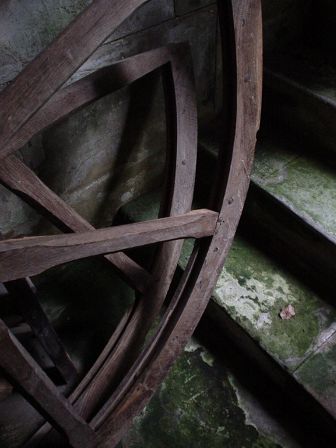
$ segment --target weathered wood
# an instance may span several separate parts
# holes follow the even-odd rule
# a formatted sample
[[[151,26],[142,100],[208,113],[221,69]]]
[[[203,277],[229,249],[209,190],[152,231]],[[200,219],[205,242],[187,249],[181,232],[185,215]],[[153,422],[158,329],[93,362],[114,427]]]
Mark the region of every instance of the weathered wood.
[[[166,241],[188,238],[201,238],[213,235],[217,220],[218,214],[209,210],[197,210],[181,216],[171,217],[120,226],[83,233],[76,234],[33,237],[0,241],[0,281],[4,283],[30,276],[38,275],[48,269],[61,264],[80,259],[119,251]]]
[[[185,46],[180,44],[173,44],[168,46],[133,56],[111,66],[102,69],[58,92],[35,114],[29,122],[24,125],[11,141],[11,152],[15,151],[25,144],[33,135],[56,122],[81,107],[107,94],[132,82],[164,64],[171,63],[176,64],[176,58],[182,51],[185,59]],[[0,181],[14,192],[31,203],[50,218],[58,228],[78,232],[93,229],[93,227],[54,193],[22,162],[13,155],[3,160],[0,166]],[[141,293],[145,293],[151,278],[144,269],[126,255],[121,253],[105,256],[131,285]]]
[[[149,58],[145,63],[153,65],[170,63],[171,68],[165,70],[165,77],[170,85],[166,96],[169,101],[168,111],[172,119],[168,130],[172,133],[171,145],[170,182],[172,191],[168,193],[164,208],[167,214],[177,214],[190,209],[192,198],[196,164],[197,135],[196,104],[192,84],[191,61],[186,59],[187,45],[169,45],[171,46],[143,54]],[[123,334],[112,349],[106,362],[97,374],[98,380],[90,383],[89,387],[85,390],[76,404],[83,415],[88,415],[105,393],[105,384],[111,384],[116,377],[131,364],[142,344],[148,330],[151,326],[164,300],[176,267],[182,242],[169,243],[170,249],[166,245],[160,252],[156,260],[157,279],[150,283],[146,280],[146,285],[155,285],[156,289],[150,287],[151,297],[146,297],[145,305],[136,305],[130,316],[128,324]],[[130,346],[132,346],[133,358],[130,354]],[[178,81],[178,90],[173,84]],[[118,369],[118,365],[122,367],[122,369]],[[21,183],[17,182],[22,189]],[[11,182],[13,186],[13,175]],[[176,250],[171,250],[174,246]]]
[[[53,221],[57,227],[75,232],[84,232],[90,230],[94,230],[94,227],[78,214],[74,209],[69,206],[58,196],[53,192],[22,162],[16,156],[10,156],[2,161],[0,167],[0,181],[17,194],[22,197],[29,200],[34,206],[51,217],[51,221]],[[140,292],[144,293],[150,280],[150,275],[140,266],[129,257],[122,253],[108,255],[105,257],[125,278],[131,285]]]
[[[220,216],[214,237],[207,243],[195,250],[196,261],[188,266],[189,281],[176,299],[168,309],[152,345],[148,346],[149,354],[145,352],[148,357],[141,373],[137,372],[124,395],[117,405],[104,409],[104,415],[97,416],[97,421],[92,424],[98,431],[100,439],[99,447],[116,446],[133,417],[148,401],[189,338],[196,326],[206,306],[233,239],[243,207],[248,188],[253,158],[253,154],[260,117],[262,74],[261,66],[262,56],[262,39],[261,6],[259,0],[239,0],[234,2],[225,2],[226,8],[220,10],[222,27],[225,19],[231,18],[233,26],[231,40],[234,44],[231,49],[235,52],[231,60],[235,65],[235,86],[233,102],[234,106],[231,116],[232,123],[231,134],[232,139],[231,156],[228,167],[227,162],[218,168],[229,175],[226,180],[222,178],[216,186],[216,191],[221,191],[221,186],[226,185],[225,192],[219,203]],[[134,364],[141,365],[141,358]]]
[[[32,137],[46,128],[51,126],[70,114],[87,105],[135,81],[156,69],[170,62],[175,58],[175,54],[181,51],[181,44],[172,44],[165,47],[159,48],[135,55],[103,68],[56,92],[32,117],[28,122],[23,125],[20,129],[13,137],[7,147],[8,153],[12,154],[17,150],[24,146]]]
[[[119,65],[121,66],[119,80],[125,82],[161,65],[171,63],[164,71],[167,89],[166,94],[168,117],[168,132],[173,136],[170,140],[170,168],[168,173],[169,183],[169,191],[162,207],[163,215],[178,214],[190,210],[193,192],[196,165],[197,131],[196,104],[193,87],[192,64],[188,54],[188,45],[178,44],[143,53],[117,64],[98,73],[100,80],[104,81],[106,88],[115,87],[115,83],[106,77],[111,69],[116,71]],[[112,385],[129,367],[141,348],[148,330],[154,322],[168,291],[178,260],[182,242],[172,242],[164,245],[158,254],[154,263],[157,276],[147,277],[142,276],[139,268],[137,272],[137,287],[143,278],[144,286],[141,292],[148,291],[146,299],[136,304],[124,333],[117,342],[99,376],[102,380],[93,384],[82,396],[80,401],[81,411],[86,416],[105,392],[101,386],[107,383]],[[56,114],[62,113],[63,109],[57,98],[57,93],[36,116],[42,118],[35,120],[34,116],[29,123],[28,129],[35,126],[35,131],[47,123],[45,117],[56,120]],[[70,107],[79,107],[82,95],[84,100],[88,100],[87,87],[98,80],[93,76],[82,80],[78,84],[76,100],[73,100],[75,84],[69,87],[69,94],[65,94],[65,109],[67,112],[67,103],[71,103]],[[45,189],[40,194],[41,184],[38,189],[30,187],[30,199],[40,200],[47,196]],[[128,262],[127,269],[120,270],[131,284],[135,274],[133,269],[131,277]],[[22,188],[22,183],[12,177],[10,182],[18,184],[17,191]],[[91,88],[92,95],[91,100],[98,92]],[[3,169],[5,176],[8,171],[7,167]],[[113,257],[117,254],[107,256]]]
[[[70,398],[75,410],[89,420],[98,437],[97,446],[104,448],[116,446],[132,419],[149,400],[190,337],[206,306],[231,244],[236,230],[247,193],[260,114],[262,45],[260,0],[225,0],[218,2],[223,39],[223,50],[230,79],[226,90],[228,109],[228,138],[223,148],[215,184],[215,212],[206,211],[212,215],[212,227],[209,235],[197,244],[184,275],[171,300],[155,335],[138,356],[146,334],[162,306],[176,266],[182,241],[165,242],[158,251],[149,293],[132,308],[91,371]],[[56,253],[56,263],[69,260],[69,244],[75,245],[76,259],[110,250],[137,246],[142,229],[146,238],[141,244],[157,243],[170,238],[184,238],[192,235],[183,233],[177,222],[191,216],[188,212],[191,205],[194,177],[196,143],[195,130],[195,111],[190,72],[183,69],[184,59],[177,55],[170,65],[170,70],[164,71],[166,85],[173,94],[168,96],[168,106],[171,135],[167,190],[161,209],[162,215],[172,215],[169,227],[159,228],[164,219],[151,223],[137,223],[131,241],[116,228],[105,230],[109,237],[119,238],[119,242],[103,241],[100,231],[88,232],[82,240],[80,235],[34,238],[30,241],[40,242],[40,246],[29,245],[28,240],[0,243],[1,268],[4,275],[9,275],[10,268],[26,270],[29,254],[41,252],[40,269],[46,269],[49,265],[44,263],[47,244],[53,244],[49,251],[52,259]],[[10,143],[33,120],[38,110],[44,106],[71,71],[68,60],[54,49],[63,41],[60,37],[36,62],[31,64],[26,73],[33,67],[43,70],[40,62],[49,60],[49,56],[55,55],[58,80],[46,80],[35,78],[29,88],[30,93],[38,93],[36,100],[28,93],[24,98],[28,108],[16,114],[2,143],[8,142],[0,151],[0,157],[10,153]],[[43,426],[32,441],[52,446],[53,435],[48,426]],[[121,0],[113,3],[132,8],[141,2]],[[105,2],[96,0],[86,12],[97,13],[96,6],[106,6]],[[16,108],[21,105],[12,89],[4,98],[12,96]],[[76,50],[78,43],[69,41],[69,51]],[[22,96],[22,78],[15,85]],[[156,237],[146,233],[151,225]],[[26,254],[27,259],[20,260],[19,253]],[[106,395],[110,397],[102,407],[102,400]],[[88,55],[92,48],[92,42],[89,38]],[[110,386],[118,386],[111,395]],[[64,34],[71,37],[71,27]],[[63,61],[65,69],[59,69],[59,64]],[[4,113],[6,125],[10,115]],[[79,58],[84,56],[85,50],[81,49]],[[202,231],[197,236],[206,236],[206,232]],[[195,225],[184,221],[186,227]],[[42,86],[33,84],[38,80]],[[82,21],[78,19],[75,28]]]
[[[165,96],[167,111],[167,128],[168,140],[166,186],[165,193],[162,199],[160,216],[178,215],[187,212],[191,207],[196,168],[197,136],[197,120],[196,103],[192,70],[192,62],[189,55],[188,45],[184,44],[177,47],[170,65],[164,72]],[[95,383],[79,399],[81,415],[89,417],[109,390],[113,390],[127,373],[129,369],[142,349],[145,338],[157,318],[170,286],[178,261],[183,241],[173,241],[165,244],[159,249],[153,262],[154,270],[152,275],[153,279],[146,295],[140,301],[136,302],[127,327],[107,359],[105,364],[97,376]],[[108,390],[104,389],[104,384],[110,384]]]
[[[58,391],[56,387],[28,353],[12,335],[4,323],[0,319],[0,367],[16,385],[20,387],[28,398],[35,403],[45,416],[63,432],[64,432],[73,447],[83,448],[83,446],[92,447],[96,446],[96,438],[92,429],[81,419],[68,402]]]
[[[0,159],[6,157],[10,152],[6,146],[9,141],[20,129],[70,77],[88,58],[105,39],[133,12],[148,0],[96,0],[64,30],[54,42],[20,73],[14,81],[0,93]]]
[[[35,287],[30,279],[20,279],[13,282],[6,283],[5,286],[10,294],[21,314],[52,360],[66,383],[73,384],[77,376],[77,371],[71,360],[66,352],[62,343],[39,303]]]

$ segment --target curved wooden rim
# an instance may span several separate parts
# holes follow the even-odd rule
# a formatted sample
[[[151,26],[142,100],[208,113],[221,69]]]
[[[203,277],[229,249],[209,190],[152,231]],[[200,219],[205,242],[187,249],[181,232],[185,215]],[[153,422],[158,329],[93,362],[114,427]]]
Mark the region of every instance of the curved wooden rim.
[[[9,359],[0,362],[10,376],[19,381],[32,402],[43,408],[45,414],[55,426],[66,434],[72,446],[86,446],[113,447],[118,443],[133,419],[146,404],[162,381],[194,330],[208,302],[235,234],[247,193],[260,114],[261,92],[261,0],[226,0],[219,3],[220,20],[223,33],[223,54],[225,58],[229,40],[231,73],[227,146],[222,148],[223,157],[218,165],[215,212],[206,211],[208,230],[204,230],[205,220],[197,233],[181,233],[183,239],[189,235],[204,237],[196,245],[183,276],[153,338],[139,354],[145,337],[164,302],[178,262],[182,241],[174,234],[171,242],[163,243],[157,254],[154,271],[150,274],[141,272],[141,268],[133,265],[136,272],[140,291],[147,291],[146,298],[139,300],[124,318],[94,366],[68,400],[58,396],[55,386],[39,372],[36,377],[42,389],[37,391],[12,368],[13,363],[18,362],[34,370],[36,366],[0,322],[0,342]],[[0,94],[0,118],[9,125],[2,127],[0,180],[15,192],[29,197],[49,212],[64,225],[75,231],[91,230],[85,222],[62,204],[58,202],[62,212],[57,214],[54,209],[55,198],[45,185],[40,186],[47,195],[47,200],[32,194],[31,186],[36,186],[37,179],[31,173],[24,170],[12,153],[40,129],[60,119],[59,105],[68,104],[64,115],[103,95],[112,85],[100,83],[113,68],[103,70],[58,92],[58,89],[108,35],[112,27],[120,23],[145,0],[114,0],[114,10],[108,0],[95,0],[79,18],[40,56],[30,64],[10,87]],[[173,138],[168,177],[171,190],[167,191],[161,209],[164,216],[171,216],[172,222],[190,223],[189,213],[193,194],[197,144],[196,110],[190,61],[186,63],[186,46],[169,46],[120,62],[129,69],[128,80],[136,77],[139,70],[148,73],[157,65],[169,64],[164,72],[170,117],[177,117],[170,124]],[[50,443],[55,435],[49,424],[44,424],[29,442],[29,446]],[[20,186],[4,167],[22,170],[29,185],[25,188]],[[29,74],[33,78],[23,105],[21,94],[24,89],[25,79]],[[65,44],[79,32],[84,42],[75,40],[69,52],[64,52]],[[111,385],[117,386],[103,406],[99,404]],[[108,255],[109,260],[123,271],[125,259],[113,262],[113,255]],[[70,91],[78,101],[72,109],[67,100]],[[57,56],[55,70],[48,62],[55,52]],[[95,90],[93,80],[98,80],[102,90]],[[94,24],[93,37],[85,33]],[[90,239],[81,233],[84,246]],[[43,403],[43,396],[50,399],[52,403]],[[78,95],[84,85],[85,96]],[[40,83],[43,73],[48,81]],[[157,220],[153,230],[164,221]],[[162,237],[161,242],[171,239]],[[98,253],[107,253],[106,248]]]
[[[230,17],[233,25],[233,36],[235,53],[233,58],[236,86],[234,108],[231,158],[224,197],[222,199],[216,230],[211,241],[201,243],[196,247],[173,300],[167,310],[156,335],[135,364],[133,369],[124,380],[119,389],[110,399],[91,423],[98,432],[101,447],[115,446],[120,440],[125,430],[131,423],[132,419],[144,407],[166,375],[169,367],[180,353],[192,334],[204,311],[235,235],[247,193],[252,165],[257,132],[259,127],[261,100],[261,64],[262,58],[261,35],[262,26],[261,19],[261,6],[259,0],[242,0],[234,2],[226,11],[221,5],[221,24],[223,28],[225,18]],[[215,190],[220,191],[223,184],[223,179]]]

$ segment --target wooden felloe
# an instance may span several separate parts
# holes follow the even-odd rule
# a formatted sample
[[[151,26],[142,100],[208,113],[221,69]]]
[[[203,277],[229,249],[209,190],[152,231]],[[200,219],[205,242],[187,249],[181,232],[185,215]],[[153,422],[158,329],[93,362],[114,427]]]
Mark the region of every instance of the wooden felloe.
[[[242,211],[248,189],[260,116],[262,73],[262,33],[260,0],[222,0],[218,2],[225,65],[225,137],[213,186],[213,194],[206,210],[191,210],[194,191],[197,150],[197,116],[192,65],[188,43],[172,44],[137,55],[116,63],[64,88],[62,86],[119,24],[146,1],[142,0],[93,0],[88,8],[0,94],[0,182],[15,194],[21,197],[50,219],[64,234],[53,236],[38,236],[0,241],[0,281],[6,284],[13,300],[20,300],[25,318],[67,381],[73,377],[72,365],[55,332],[38,304],[30,278],[54,266],[88,257],[102,256],[141,296],[123,318],[101,354],[79,385],[66,398],[0,319],[0,368],[9,380],[44,417],[46,421],[30,437],[25,446],[110,447],[116,446],[136,415],[143,409],[165,377],[195,329],[206,307],[233,240]],[[162,201],[160,218],[156,220],[96,230],[41,181],[14,153],[37,133],[90,103],[160,68],[164,82],[169,137],[166,190]],[[152,271],[146,270],[122,251],[151,244],[158,246]],[[194,249],[181,279],[173,292],[171,285],[185,238],[196,238]],[[147,337],[158,316],[162,316],[154,335]],[[60,350],[52,351],[54,341]]]

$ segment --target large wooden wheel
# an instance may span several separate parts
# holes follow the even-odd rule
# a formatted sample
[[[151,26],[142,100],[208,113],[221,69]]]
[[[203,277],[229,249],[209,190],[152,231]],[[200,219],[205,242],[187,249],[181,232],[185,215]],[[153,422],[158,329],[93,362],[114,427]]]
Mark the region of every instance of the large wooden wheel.
[[[214,193],[208,209],[191,211],[194,187],[197,146],[197,121],[192,72],[188,44],[171,45],[134,56],[103,69],[65,88],[60,88],[68,79],[117,26],[146,0],[94,0],[90,6],[35,60],[0,94],[0,181],[13,192],[28,200],[62,229],[72,233],[50,236],[39,236],[0,242],[0,281],[18,291],[18,285],[29,283],[29,278],[57,265],[87,257],[104,256],[142,296],[124,317],[91,370],[67,398],[61,395],[57,388],[4,324],[0,320],[0,367],[47,420],[27,442],[27,446],[64,446],[68,443],[73,447],[114,447],[134,418],[147,403],[192,334],[207,304],[235,234],[247,192],[260,114],[261,90],[261,0],[222,0],[218,3],[223,39],[223,54],[225,62],[225,82],[226,136],[214,181]],[[161,205],[161,217],[156,220],[96,230],[55,194],[25,165],[13,154],[38,132],[85,105],[151,72],[160,67],[164,76],[171,146],[168,157],[167,191]],[[178,261],[184,238],[196,238],[196,243],[186,269],[175,291],[170,291],[167,306],[163,307]],[[160,243],[152,272],[148,272],[122,252],[126,249]],[[163,316],[155,334],[149,340],[145,337],[161,311]],[[62,353],[60,366],[67,358]]]

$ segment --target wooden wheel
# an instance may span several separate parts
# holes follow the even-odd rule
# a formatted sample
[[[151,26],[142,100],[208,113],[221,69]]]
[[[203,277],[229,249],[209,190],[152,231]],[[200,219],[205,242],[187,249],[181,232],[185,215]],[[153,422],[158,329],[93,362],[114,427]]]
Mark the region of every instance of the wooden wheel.
[[[142,296],[125,316],[92,368],[68,398],[61,396],[56,387],[0,320],[0,366],[28,399],[48,420],[27,442],[27,446],[64,446],[66,438],[72,447],[114,447],[134,418],[147,403],[192,334],[207,304],[233,239],[247,193],[257,131],[259,124],[261,93],[261,9],[259,0],[222,1],[218,4],[223,34],[223,55],[226,61],[229,83],[225,86],[227,113],[226,140],[218,166],[218,174],[214,183],[214,198],[208,209],[191,211],[195,177],[197,144],[197,118],[190,57],[187,44],[170,45],[134,56],[103,69],[65,88],[59,89],[77,69],[123,20],[146,0],[95,0],[71,25],[0,94],[0,181],[15,193],[27,199],[51,218],[61,228],[75,233],[55,236],[40,236],[0,242],[0,282],[14,284],[60,264],[87,257],[104,256]],[[96,230],[56,195],[26,166],[12,154],[38,132],[83,106],[151,72],[160,67],[164,76],[171,143],[168,158],[167,192],[161,206],[161,216],[157,220]],[[154,336],[144,345],[149,330],[161,311],[171,285],[184,238],[195,238],[197,242],[181,280],[173,293]],[[148,272],[123,253],[125,249],[161,243],[152,272]]]

